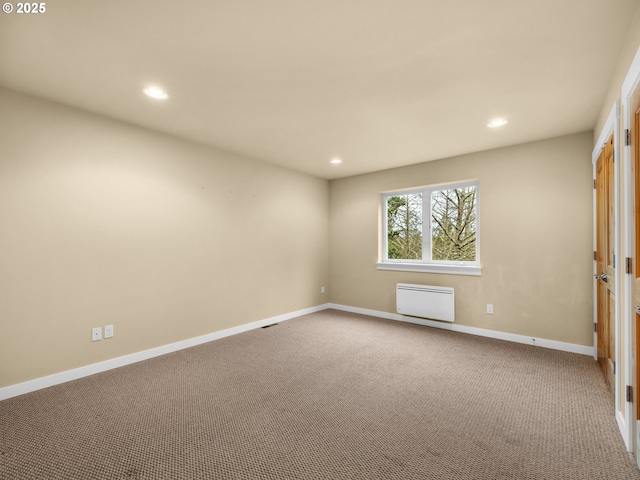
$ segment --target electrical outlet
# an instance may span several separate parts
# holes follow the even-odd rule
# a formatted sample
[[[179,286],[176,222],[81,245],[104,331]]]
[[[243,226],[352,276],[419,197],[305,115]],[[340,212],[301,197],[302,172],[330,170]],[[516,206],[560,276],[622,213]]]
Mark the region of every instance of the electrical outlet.
[[[104,338],[112,338],[114,335],[114,326],[112,325],[108,325],[104,327]]]
[[[321,294],[325,294],[325,287],[323,286],[321,286]]]
[[[94,327],[96,328],[92,328],[92,341],[98,341],[102,339],[102,328],[100,327]]]
[[[486,307],[487,314],[492,314],[494,313],[493,304],[487,304],[487,309]]]

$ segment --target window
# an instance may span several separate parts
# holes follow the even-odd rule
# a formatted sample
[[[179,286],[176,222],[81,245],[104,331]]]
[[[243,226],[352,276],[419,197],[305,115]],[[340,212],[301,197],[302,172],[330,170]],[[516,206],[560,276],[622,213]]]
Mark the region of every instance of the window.
[[[478,197],[479,189],[477,181],[456,184],[431,186],[383,194],[382,199],[383,220],[382,225],[382,261],[378,263],[378,269],[419,271],[479,275],[481,271],[479,259],[478,214]]]

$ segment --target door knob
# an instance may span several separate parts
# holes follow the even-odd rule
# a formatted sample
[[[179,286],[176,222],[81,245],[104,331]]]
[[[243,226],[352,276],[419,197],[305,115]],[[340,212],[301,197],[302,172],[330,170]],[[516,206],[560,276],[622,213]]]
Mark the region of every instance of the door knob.
[[[634,308],[639,315],[640,313],[640,306],[636,305],[632,308]]]
[[[605,272],[600,275],[594,275],[594,278],[597,280],[603,280],[604,282],[608,282],[608,277]]]

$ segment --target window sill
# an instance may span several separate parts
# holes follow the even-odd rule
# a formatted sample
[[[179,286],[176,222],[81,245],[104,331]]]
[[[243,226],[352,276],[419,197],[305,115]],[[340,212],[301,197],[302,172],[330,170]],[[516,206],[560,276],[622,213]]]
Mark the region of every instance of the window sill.
[[[415,272],[434,273],[453,274],[462,275],[481,276],[483,267],[474,265],[434,264],[408,263],[400,262],[377,262],[377,270],[404,271]]]

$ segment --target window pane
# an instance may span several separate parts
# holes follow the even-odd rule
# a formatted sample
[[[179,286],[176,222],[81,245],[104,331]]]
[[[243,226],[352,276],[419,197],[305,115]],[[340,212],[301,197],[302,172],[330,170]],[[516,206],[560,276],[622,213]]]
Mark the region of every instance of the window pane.
[[[476,261],[476,233],[477,229],[476,214],[476,186],[470,186],[461,188],[449,189],[432,192],[431,197],[432,229],[432,260],[463,261]]]
[[[422,194],[418,193],[416,194],[392,196],[387,198],[387,220],[388,250],[387,254],[389,259],[422,259]]]

